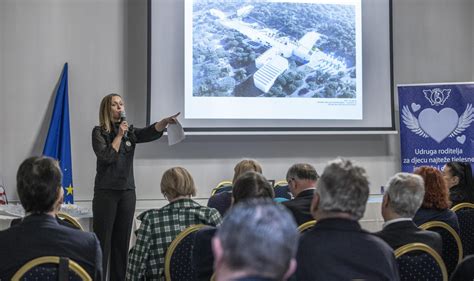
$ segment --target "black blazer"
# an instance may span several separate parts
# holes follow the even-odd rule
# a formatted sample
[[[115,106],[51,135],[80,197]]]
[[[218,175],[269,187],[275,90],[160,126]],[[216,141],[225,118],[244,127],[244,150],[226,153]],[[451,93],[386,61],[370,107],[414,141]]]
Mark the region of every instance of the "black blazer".
[[[157,139],[161,137],[163,132],[157,132],[153,124],[144,128],[136,128],[130,126],[126,137],[123,138],[118,152],[113,149],[112,144],[118,130],[119,123],[114,124],[114,130],[109,133],[99,126],[94,127],[92,134],[92,143],[93,149],[97,157],[97,164],[95,181],[94,186],[95,189],[107,189],[120,190],[135,189],[133,166],[133,160],[135,148],[137,143],[149,142]]]
[[[0,280],[10,280],[12,276],[19,268],[27,262],[35,258],[43,256],[57,256],[68,257],[81,265],[89,274],[95,280],[101,280],[102,274],[102,255],[99,242],[95,234],[74,229],[60,225],[54,217],[46,214],[39,215],[30,215],[24,218],[22,222],[10,228],[0,232]]]
[[[310,190],[305,190],[301,192],[292,200],[282,202],[282,204],[290,210],[298,226],[304,223],[315,219],[311,216],[310,208],[314,193],[314,189],[308,189]]]
[[[452,274],[450,280],[451,281],[459,281],[474,280],[474,255],[469,255],[457,266],[455,270]]]
[[[369,280],[399,280],[398,267],[392,250],[384,241],[370,233],[362,230],[358,222],[347,219],[332,218],[321,220],[311,229],[303,233],[298,246],[297,259],[296,280],[301,281],[322,281],[362,279]]]
[[[80,230],[81,229],[77,227],[71,223],[56,216],[56,221],[57,219],[58,224],[69,227],[71,228]],[[22,222],[24,218],[23,217],[21,218],[17,218],[12,220],[10,224],[10,227],[20,224]]]
[[[412,221],[418,226],[430,221],[439,221],[447,223],[450,226],[459,234],[460,232],[460,228],[458,220],[456,213],[449,209],[440,210],[436,209],[420,208],[416,213]]]
[[[380,231],[373,234],[381,238],[395,250],[400,247],[407,244],[416,242],[420,243],[424,243],[432,248],[440,255],[442,254],[442,240],[441,235],[435,232],[431,231],[426,231],[419,228],[411,221],[401,221],[390,224],[385,227]]]

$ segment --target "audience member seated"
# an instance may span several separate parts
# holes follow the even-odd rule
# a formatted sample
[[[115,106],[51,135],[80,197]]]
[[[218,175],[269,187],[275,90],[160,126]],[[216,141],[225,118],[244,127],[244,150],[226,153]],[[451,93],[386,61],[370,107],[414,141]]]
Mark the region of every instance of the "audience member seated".
[[[455,270],[452,274],[450,280],[451,281],[463,281],[474,280],[474,255],[470,255],[470,256],[465,257],[463,261],[457,266]]]
[[[196,274],[196,280],[203,281],[209,281],[213,273],[213,267],[214,259],[211,246],[211,240],[217,230],[215,227],[208,227],[198,231],[195,237],[193,252],[193,263]],[[232,195],[233,197],[233,203],[236,204],[251,198],[267,198],[272,199],[274,196],[273,188],[266,178],[259,173],[250,171],[245,173],[238,178],[235,182]]]
[[[9,280],[19,268],[32,259],[43,256],[58,256],[67,257],[81,265],[94,280],[102,280],[102,255],[98,239],[94,233],[85,232],[68,227],[59,224],[55,216],[63,200],[62,175],[57,161],[47,157],[32,157],[25,160],[20,166],[17,173],[17,190],[20,201],[26,213],[25,218],[18,224],[6,230],[0,232],[0,240],[2,244],[0,248],[0,280]]]
[[[315,226],[303,233],[300,239],[297,255],[297,261],[296,280],[321,281],[342,280],[399,280],[398,267],[392,249],[381,239],[363,230],[358,222],[364,214],[369,194],[369,183],[364,169],[354,165],[349,160],[337,159],[328,164],[318,181],[311,208],[312,213],[317,222]]]
[[[231,207],[232,194],[232,190],[227,192],[222,192],[210,197],[207,206],[213,208],[217,209],[222,217],[227,211]],[[234,174],[232,182],[233,186],[238,177],[246,172],[251,171],[257,172],[262,174],[262,167],[256,160],[246,159],[239,162],[234,168]]]
[[[471,164],[467,162],[448,162],[443,169],[443,175],[446,181],[449,191],[449,196],[453,206],[463,202],[474,203],[474,185],[472,175],[472,171]]]
[[[451,204],[449,200],[448,189],[445,181],[441,172],[433,167],[423,166],[416,169],[414,173],[421,176],[424,179],[425,193],[422,205],[416,213],[413,219],[414,223],[418,226],[430,221],[439,221],[447,223],[450,227],[451,226],[458,234],[460,230],[458,220],[456,215],[453,211],[449,209]]]
[[[424,183],[422,178],[418,175],[407,173],[398,173],[389,180],[387,188],[384,195],[382,205],[382,215],[385,221],[382,231],[375,233],[375,234],[389,244],[395,250],[404,245],[417,242],[425,244],[437,251],[440,256],[442,255],[442,239],[439,233],[420,229],[413,223],[412,219],[421,205],[424,195]]]
[[[285,280],[294,272],[296,265],[294,257],[297,249],[298,234],[295,223],[290,213],[282,206],[268,199],[261,200],[252,200],[240,203],[230,210],[212,241],[212,247],[215,258],[216,281],[223,281],[231,280],[238,281],[258,281]]]
[[[137,217],[141,222],[140,227],[136,233],[136,244],[132,249],[129,256],[126,277],[127,280],[164,280],[164,262],[167,249],[173,240],[181,231],[190,226],[196,224],[203,224],[215,226],[221,222],[221,217],[217,210],[200,205],[190,198],[196,195],[196,189],[193,178],[186,169],[179,167],[174,167],[164,172],[161,181],[161,191],[163,195],[170,203],[160,209],[154,209],[146,211]]]
[[[313,198],[316,182],[319,177],[314,167],[309,164],[295,164],[288,169],[286,177],[290,191],[295,199],[281,203],[290,210],[296,221],[297,225],[300,225],[306,222],[313,220],[310,210],[311,203]]]

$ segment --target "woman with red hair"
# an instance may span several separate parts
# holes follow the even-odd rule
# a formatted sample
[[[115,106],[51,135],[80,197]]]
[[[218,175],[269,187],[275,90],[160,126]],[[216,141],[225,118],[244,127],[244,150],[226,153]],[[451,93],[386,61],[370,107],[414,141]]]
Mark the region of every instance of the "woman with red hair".
[[[413,173],[419,175],[423,178],[425,187],[425,193],[422,205],[413,218],[414,223],[419,226],[429,221],[441,221],[446,223],[452,227],[455,231],[459,233],[459,225],[457,217],[455,213],[449,209],[451,203],[449,199],[449,191],[445,180],[442,173],[435,168],[426,166],[418,167]]]

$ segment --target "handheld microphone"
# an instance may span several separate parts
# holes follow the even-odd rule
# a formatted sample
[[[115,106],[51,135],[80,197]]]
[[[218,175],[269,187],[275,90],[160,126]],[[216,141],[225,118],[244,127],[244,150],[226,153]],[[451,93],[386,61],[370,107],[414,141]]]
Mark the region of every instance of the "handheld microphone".
[[[120,123],[124,121],[126,121],[126,113],[125,111],[121,111],[120,114]],[[124,137],[127,137],[128,135],[128,131],[126,131],[124,135]]]

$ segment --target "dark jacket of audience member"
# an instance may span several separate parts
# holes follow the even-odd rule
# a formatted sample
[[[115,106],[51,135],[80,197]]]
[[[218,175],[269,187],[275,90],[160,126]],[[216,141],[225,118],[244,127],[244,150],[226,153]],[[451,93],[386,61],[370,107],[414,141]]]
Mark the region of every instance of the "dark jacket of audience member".
[[[43,256],[58,256],[67,257],[76,262],[84,268],[94,280],[102,280],[102,256],[99,242],[95,234],[73,229],[59,224],[55,216],[63,198],[63,190],[61,186],[62,178],[60,169],[56,160],[46,157],[32,157],[27,159],[20,165],[17,175],[17,189],[20,201],[27,215],[22,222],[6,230],[0,232],[0,240],[2,244],[0,248],[0,280],[9,280],[16,271],[27,262],[35,258]]]
[[[465,202],[470,203],[474,203],[474,181],[473,181],[471,164],[467,162],[448,162],[444,167],[443,171],[443,175],[446,181],[447,185],[449,189],[449,196],[453,206]]]
[[[73,224],[56,216],[56,219],[59,225],[60,225],[80,230],[80,228],[79,228]],[[13,219],[10,224],[11,227],[20,224],[23,220],[25,218],[16,218],[18,219]]]
[[[38,215],[34,214],[24,218],[22,222],[6,230],[0,232],[0,240],[3,244],[0,248],[0,280],[10,280],[11,276],[25,263],[35,258],[43,256],[58,256],[67,257],[81,265],[86,270],[93,280],[101,280],[102,262],[102,256],[99,242],[95,234],[78,230],[59,224],[55,218],[49,215],[45,214]]]
[[[461,281],[474,280],[474,255],[468,255],[470,256],[465,257],[463,261],[459,264],[451,276],[450,281]]]
[[[422,230],[416,226],[412,219],[423,200],[424,196],[424,183],[422,178],[418,175],[407,173],[398,173],[389,179],[382,203],[382,215],[385,221],[383,229],[375,234],[389,244],[395,250],[404,245],[416,242],[426,244],[442,255],[442,240],[441,235],[435,232]]]
[[[298,226],[314,219],[311,213],[310,208],[315,188],[316,182],[319,177],[314,167],[309,164],[295,164],[289,168],[286,177],[289,189],[293,195],[294,199],[281,203],[290,210],[296,221]]]
[[[196,275],[196,280],[201,281],[209,281],[214,271],[213,272],[214,257],[212,252],[211,243],[212,238],[218,229],[214,227],[207,227],[200,230],[196,233],[193,251],[193,256],[192,260]],[[237,179],[233,188],[234,205],[249,198],[274,198],[274,192],[272,187],[265,177],[258,173],[254,172],[246,172]]]
[[[381,239],[361,229],[358,222],[364,213],[369,194],[369,185],[364,169],[354,165],[348,160],[338,159],[329,163],[317,183],[316,191],[313,199],[312,212],[317,222],[315,226],[304,233],[300,239],[297,255],[297,261],[296,280],[311,281],[351,280],[355,279],[368,280],[399,280],[398,267],[392,249]]]
[[[423,166],[416,169],[414,173],[419,175],[423,178],[425,186],[425,193],[422,205],[413,218],[414,223],[419,226],[430,221],[439,221],[447,223],[450,226],[459,234],[459,225],[457,217],[455,213],[449,209],[451,204],[449,200],[448,190],[445,179],[440,171],[432,167]]]

